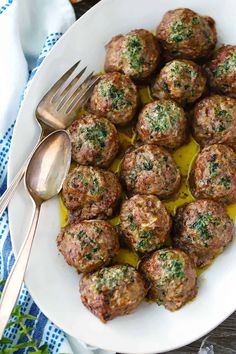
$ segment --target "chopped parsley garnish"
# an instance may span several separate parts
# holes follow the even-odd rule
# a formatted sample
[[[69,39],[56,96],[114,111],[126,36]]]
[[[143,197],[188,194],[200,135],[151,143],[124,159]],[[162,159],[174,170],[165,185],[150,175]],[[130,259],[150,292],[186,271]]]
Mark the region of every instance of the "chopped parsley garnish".
[[[87,247],[88,246],[93,247],[93,251],[94,253],[98,251],[100,248],[97,244],[95,240],[88,235],[84,230],[80,230],[76,235],[77,239],[80,241],[80,245],[82,249]],[[84,257],[89,260],[92,259],[92,255],[90,254],[86,254]]]
[[[108,134],[105,125],[102,123],[96,123],[88,127],[81,128],[80,131],[82,133],[85,135],[85,139],[90,141],[94,147],[98,146],[102,148],[104,148],[106,144],[106,139]]]
[[[166,261],[167,259],[167,252],[163,251],[165,252],[161,252],[158,254],[158,258],[163,261]]]
[[[205,239],[209,239],[212,235],[210,233],[208,229],[209,223],[210,223],[216,226],[219,225],[220,221],[219,218],[215,217],[210,213],[206,213],[204,214],[200,214],[197,219],[190,227],[191,229],[195,229],[201,237]]]
[[[146,230],[142,231],[139,235],[139,236],[141,240],[138,242],[137,246],[141,251],[146,250],[147,246],[148,248],[149,241],[153,239],[153,232],[151,231]]]
[[[175,260],[171,260],[170,264],[168,266],[168,270],[170,274],[170,276],[174,279],[178,278],[181,279],[185,277],[185,274],[183,270],[183,263],[179,260],[173,259]]]
[[[90,193],[93,195],[99,194],[101,191],[101,190],[98,179],[96,178],[94,178],[93,181],[92,187],[90,189]]]
[[[200,20],[199,17],[195,16],[192,18],[192,24],[195,25],[200,24]]]
[[[151,113],[147,113],[145,114],[145,118],[151,130],[151,131],[164,133],[167,130],[173,128],[171,127],[175,127],[180,115],[178,111],[176,111],[176,107],[171,105],[164,106],[160,104],[157,104]]]
[[[161,85],[164,91],[168,93],[170,93],[170,91],[167,84],[163,79],[161,82]]]
[[[219,164],[217,162],[213,161],[211,161],[209,165],[209,169],[211,177],[213,177],[213,178],[217,176],[218,172]]]
[[[236,70],[236,52],[234,52],[230,54],[223,62],[219,64],[213,72],[214,76],[217,77],[221,76],[222,75],[226,75],[230,73],[231,73]]]
[[[138,227],[134,222],[134,218],[133,214],[129,214],[127,217],[127,221],[128,220],[130,224],[129,227],[131,231],[134,231],[138,229]]]
[[[142,73],[143,67],[143,65],[145,61],[142,55],[142,46],[140,40],[138,36],[134,34],[133,34],[129,36],[124,54],[127,58],[130,65],[132,69],[136,70],[140,73]]]
[[[99,227],[95,225],[94,228],[97,233],[100,234],[102,233],[102,229]]]
[[[123,282],[123,281],[128,279],[128,276],[131,277],[128,266],[124,265],[122,267],[116,268],[105,268],[100,271],[97,273],[97,277],[95,285],[96,289],[98,292],[104,287],[105,287],[109,290],[113,290]]]
[[[186,25],[183,21],[179,20],[175,22],[174,22],[171,27],[170,30],[171,31],[170,38],[172,41],[177,42],[177,43],[185,40],[190,38],[193,34],[193,31],[191,27]]]
[[[226,129],[225,126],[224,122],[231,122],[233,119],[231,114],[226,110],[216,109],[215,116],[220,119],[220,120],[213,125],[213,129],[217,132],[221,132],[225,130]],[[219,124],[216,124],[217,123]]]
[[[72,185],[72,187],[76,188],[78,187],[76,181],[79,180],[80,180],[82,184],[86,187],[88,187],[89,183],[87,179],[81,174],[77,174],[73,179],[71,183]]]
[[[168,65],[170,66],[171,78],[176,80],[177,76],[181,79],[184,75],[188,75],[189,76],[191,80],[195,79],[198,75],[197,71],[192,69],[190,66],[185,63],[181,62],[172,62]],[[181,85],[180,81],[177,81],[178,86]]]
[[[99,86],[99,91],[101,92],[102,96],[106,97],[111,98],[112,104],[112,109],[116,111],[120,110],[129,104],[129,102],[125,99],[125,95],[124,90],[120,89],[119,89],[114,85],[110,83],[107,81],[103,81]]]
[[[91,260],[92,258],[92,254],[87,254],[84,256],[87,260]]]
[[[226,177],[222,177],[220,180],[219,185],[223,185],[227,190],[229,190],[231,186],[231,181],[230,176],[224,176]]]
[[[147,160],[143,162],[143,168],[144,170],[148,170],[149,171],[153,169],[153,162],[149,160]]]

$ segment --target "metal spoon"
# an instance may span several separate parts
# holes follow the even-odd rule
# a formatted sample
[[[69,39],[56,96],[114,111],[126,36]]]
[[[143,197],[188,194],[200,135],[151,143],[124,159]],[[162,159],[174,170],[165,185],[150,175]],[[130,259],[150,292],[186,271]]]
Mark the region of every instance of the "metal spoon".
[[[51,134],[43,140],[34,153],[30,161],[26,171],[25,180],[26,187],[35,204],[35,208],[31,226],[18,255],[17,259],[9,276],[3,291],[0,306],[0,340],[3,335],[4,330],[7,324],[16,301],[24,278],[25,271],[27,267],[29,257],[38,221],[42,203],[50,199],[59,193],[62,187],[63,182],[69,170],[71,158],[71,146],[70,139],[66,131],[60,130]]]

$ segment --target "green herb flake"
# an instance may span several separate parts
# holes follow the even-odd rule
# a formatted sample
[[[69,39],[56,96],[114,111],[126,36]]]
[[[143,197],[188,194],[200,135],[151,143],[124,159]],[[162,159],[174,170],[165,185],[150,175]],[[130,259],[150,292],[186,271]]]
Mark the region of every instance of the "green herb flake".
[[[220,219],[216,217],[213,216],[212,213],[207,213],[203,214],[200,214],[197,219],[190,227],[191,229],[195,229],[198,233],[203,239],[208,239],[213,236],[209,233],[208,227],[210,223],[214,225],[215,226],[219,225],[220,221]]]
[[[108,135],[107,129],[103,123],[96,123],[88,127],[82,128],[80,129],[80,133],[81,133],[85,135],[85,139],[89,141],[94,147],[97,147],[104,148],[106,144],[106,139]]]
[[[147,160],[143,162],[143,169],[149,171],[151,171],[153,168],[153,162],[149,160]]]
[[[219,64],[213,72],[213,74],[216,78],[220,76],[229,74],[235,71],[236,69],[236,52],[234,52],[230,54],[223,62]]]
[[[101,91],[102,96],[110,98],[112,103],[112,108],[114,111],[118,111],[124,108],[128,105],[130,104],[126,99],[124,90],[118,88],[114,85],[112,84],[108,81],[104,81],[100,83],[99,88],[100,93]]]
[[[158,254],[158,259],[160,259],[162,261],[167,261],[168,256],[167,258],[167,252],[163,251]]]
[[[88,260],[92,260],[92,255],[90,252],[88,255],[87,253],[84,257]]]
[[[168,130],[174,127],[176,127],[176,125],[180,117],[180,113],[176,110],[176,105],[175,107],[172,103],[170,104],[163,105],[158,103],[155,107],[152,112],[148,113],[145,114],[145,118],[149,126],[151,131],[156,132],[164,133]]]
[[[170,91],[167,84],[163,79],[161,82],[161,85],[164,91],[168,93],[170,93]]]
[[[140,73],[142,73],[143,69],[143,65],[145,62],[145,61],[142,55],[142,47],[141,42],[139,38],[136,34],[133,34],[129,36],[124,54],[127,57],[129,64],[133,70],[137,70]]]
[[[209,165],[209,169],[211,177],[213,178],[217,176],[218,172],[219,164],[217,162],[211,161]]]
[[[197,25],[200,24],[200,18],[196,16],[195,15],[192,19],[192,23],[193,25]]]
[[[116,268],[104,268],[99,272],[97,273],[97,277],[95,285],[96,291],[100,292],[103,287],[104,287],[111,291],[118,287],[125,280],[129,277],[131,277],[128,266],[124,265],[122,267]]]
[[[222,177],[220,180],[219,185],[223,185],[227,190],[229,190],[231,186],[231,180],[230,176],[224,176],[226,177]]]
[[[176,259],[172,260],[171,261],[168,267],[168,271],[170,275],[173,279],[181,279],[185,277],[185,274],[183,270],[183,263],[179,260],[174,260]]]
[[[183,21],[179,20],[175,22],[171,25],[170,32],[171,30],[170,39],[173,41],[178,43],[188,39],[192,37],[193,33],[191,26],[186,25]]]
[[[131,231],[134,231],[138,229],[138,227],[134,222],[134,218],[133,214],[129,213],[131,214],[128,214],[127,219],[130,224],[129,227]]]
[[[101,190],[98,179],[96,177],[95,179],[94,177],[92,186],[90,190],[91,195],[96,195],[101,193]]]

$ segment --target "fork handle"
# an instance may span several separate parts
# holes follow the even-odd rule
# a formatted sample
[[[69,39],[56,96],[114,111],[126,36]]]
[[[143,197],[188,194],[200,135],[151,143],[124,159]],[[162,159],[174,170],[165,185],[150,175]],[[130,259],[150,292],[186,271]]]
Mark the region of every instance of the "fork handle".
[[[20,291],[23,281],[28,262],[33,241],[38,222],[40,210],[40,205],[36,205],[33,217],[29,231],[24,241],[14,265],[11,271],[6,283],[1,297],[0,308],[0,340],[3,336],[3,334],[10,317]]]
[[[37,148],[42,138],[43,134],[44,133],[42,133],[38,142],[33,150],[25,161],[15,177],[6,190],[2,195],[0,199],[0,218],[2,214],[7,207],[16,189],[24,175],[27,168],[29,162],[33,154]]]

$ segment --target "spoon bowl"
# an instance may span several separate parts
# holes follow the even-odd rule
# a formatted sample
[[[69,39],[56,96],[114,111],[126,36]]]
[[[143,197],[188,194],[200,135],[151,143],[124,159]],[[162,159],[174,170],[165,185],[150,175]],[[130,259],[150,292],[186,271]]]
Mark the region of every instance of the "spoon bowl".
[[[46,201],[59,193],[62,187],[63,182],[69,170],[71,157],[71,145],[69,136],[67,132],[63,130],[59,130],[49,135],[38,147],[29,163],[26,173],[25,182],[28,191],[36,203]]]

